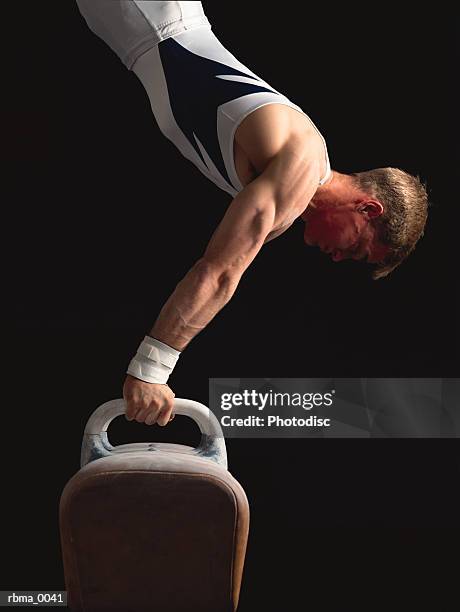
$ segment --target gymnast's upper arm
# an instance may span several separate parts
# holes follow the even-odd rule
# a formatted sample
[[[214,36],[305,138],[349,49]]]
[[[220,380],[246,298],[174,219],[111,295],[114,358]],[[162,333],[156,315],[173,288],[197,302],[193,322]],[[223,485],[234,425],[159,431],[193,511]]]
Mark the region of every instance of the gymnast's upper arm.
[[[214,233],[202,259],[211,266],[214,271],[231,276],[241,276],[253,260],[272,231],[301,214],[314,193],[319,180],[308,159],[303,154],[302,150],[288,143],[270,162],[262,174],[244,188],[234,199],[221,222]]]
[[[271,175],[265,172],[246,186],[233,200],[212,237],[203,256],[203,261],[211,266],[213,270],[232,278],[239,278],[247,268],[256,256],[274,225],[276,214],[276,194]]]

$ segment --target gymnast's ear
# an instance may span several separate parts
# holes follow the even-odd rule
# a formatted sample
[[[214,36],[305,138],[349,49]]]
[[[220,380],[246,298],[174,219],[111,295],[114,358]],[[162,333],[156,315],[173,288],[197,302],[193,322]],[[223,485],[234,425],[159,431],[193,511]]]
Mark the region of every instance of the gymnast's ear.
[[[373,218],[381,216],[384,212],[384,208],[382,204],[377,200],[365,200],[359,204],[358,211],[368,217]]]

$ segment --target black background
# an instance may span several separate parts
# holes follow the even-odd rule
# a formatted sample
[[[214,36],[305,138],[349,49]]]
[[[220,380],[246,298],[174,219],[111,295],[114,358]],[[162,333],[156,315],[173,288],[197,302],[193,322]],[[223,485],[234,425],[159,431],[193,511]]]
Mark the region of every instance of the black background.
[[[209,182],[160,135],[141,84],[104,43],[90,32],[72,1],[29,4],[7,18],[3,105],[3,166],[15,195],[3,205],[9,302],[14,312],[5,319],[8,364],[3,424],[2,589],[64,588],[58,529],[58,499],[67,480],[78,470],[81,435],[88,416],[102,402],[121,396],[126,365],[175,286],[201,254],[231,199]],[[426,234],[412,256],[388,278],[375,283],[356,262],[334,263],[302,242],[302,222],[263,248],[243,278],[233,299],[185,351],[169,382],[177,395],[208,403],[208,377],[433,377],[458,375],[455,334],[456,243],[454,217],[459,203],[453,192],[455,119],[452,81],[457,71],[450,20],[434,10],[407,15],[385,5],[364,13],[352,8],[302,9],[302,3],[281,5],[275,12],[268,3],[204,3],[215,34],[237,58],[304,109],[326,137],[332,168],[344,173],[389,165],[402,168],[426,180],[432,204]],[[349,610],[363,600],[371,610],[384,594],[395,600],[399,587],[412,602],[433,592],[442,610],[455,609],[449,598],[455,565],[448,558],[460,545],[460,450],[458,440],[298,440],[227,440],[230,470],[245,488],[251,505],[251,528],[240,610],[306,609],[315,600],[314,610]],[[194,442],[194,427],[179,417],[164,430],[118,420],[111,427],[111,441],[160,440]]]

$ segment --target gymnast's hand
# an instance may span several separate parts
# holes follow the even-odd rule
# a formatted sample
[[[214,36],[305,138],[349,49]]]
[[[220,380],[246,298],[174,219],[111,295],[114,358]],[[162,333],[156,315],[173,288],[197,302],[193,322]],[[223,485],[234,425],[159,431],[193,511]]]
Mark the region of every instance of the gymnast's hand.
[[[167,384],[148,383],[138,379],[128,374],[125,381],[123,389],[123,396],[127,404],[126,411],[126,416],[127,420],[133,420],[150,425],[156,423],[161,426],[166,425],[173,418],[172,411],[173,407],[174,393]]]

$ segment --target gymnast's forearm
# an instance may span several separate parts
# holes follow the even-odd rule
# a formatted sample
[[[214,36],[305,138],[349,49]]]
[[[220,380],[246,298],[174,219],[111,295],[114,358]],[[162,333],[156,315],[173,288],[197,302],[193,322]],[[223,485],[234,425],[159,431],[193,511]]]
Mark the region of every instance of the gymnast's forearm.
[[[172,347],[179,351],[183,350],[196,335],[205,328],[214,317],[230,300],[236,289],[241,276],[239,273],[223,271],[201,258],[179,283],[163,307],[150,333],[151,336]]]

